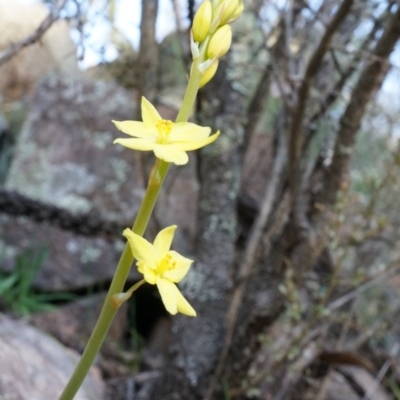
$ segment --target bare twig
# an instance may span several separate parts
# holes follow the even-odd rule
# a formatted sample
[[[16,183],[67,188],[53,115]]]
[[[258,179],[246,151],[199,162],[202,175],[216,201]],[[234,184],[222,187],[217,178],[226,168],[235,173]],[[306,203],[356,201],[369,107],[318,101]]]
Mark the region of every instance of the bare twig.
[[[399,266],[398,260],[395,265],[372,279],[361,285],[355,289],[335,300],[329,304],[327,308],[329,311],[333,311],[341,307],[358,296],[362,293],[374,287],[379,283],[384,281],[393,275],[398,272]]]
[[[384,11],[380,17],[376,19],[372,29],[356,52],[351,62],[349,63],[347,68],[343,70],[341,66],[337,65],[337,69],[340,73],[340,77],[326,96],[321,103],[317,111],[309,118],[309,122],[307,123],[308,129],[302,148],[303,155],[307,150],[313,138],[317,132],[316,124],[321,117],[324,116],[329,107],[336,101],[341,94],[342,90],[345,85],[357,70],[360,62],[364,54],[368,59],[371,54],[367,53],[368,47],[375,37],[382,25],[382,22],[386,16],[387,10]],[[331,53],[334,60],[334,49],[331,49]],[[338,60],[335,64],[338,64]]]
[[[389,369],[389,368],[392,363],[392,359],[397,356],[400,346],[398,343],[395,343],[390,353],[391,357],[390,359],[386,361],[380,370],[375,379],[373,384],[370,389],[366,392],[362,400],[369,400],[374,398],[375,393],[379,386],[383,378]]]
[[[53,23],[59,19],[59,14],[61,10],[64,6],[67,0],[58,0],[58,1],[49,13],[48,15],[34,32],[26,37],[20,41],[12,44],[7,48],[0,53],[0,65],[6,62],[16,55],[19,51],[28,46],[40,40],[41,38],[47,31],[52,25]]]
[[[289,43],[292,38],[293,25],[300,14],[304,6],[303,2],[299,0],[290,0],[290,18],[288,18],[286,10],[277,10],[280,14],[280,18],[275,26],[272,27],[264,39],[264,43],[268,43],[270,39],[277,37],[274,43],[269,50],[270,54],[270,59],[265,67],[262,75],[258,83],[257,88],[249,104],[247,113],[248,117],[245,128],[244,149],[246,151],[249,145],[251,139],[262,116],[270,94],[270,87],[272,78],[275,77],[275,82],[278,87],[286,109],[290,109],[293,103],[291,99],[288,95],[288,90],[284,89],[292,82],[287,80],[288,75],[292,80],[294,75],[292,61],[290,58]],[[286,51],[281,51],[283,47]]]

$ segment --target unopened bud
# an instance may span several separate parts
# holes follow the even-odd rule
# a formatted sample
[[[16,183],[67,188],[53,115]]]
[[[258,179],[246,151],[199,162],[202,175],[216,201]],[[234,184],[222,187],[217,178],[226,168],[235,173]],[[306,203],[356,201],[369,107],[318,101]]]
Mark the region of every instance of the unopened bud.
[[[207,84],[213,77],[215,74],[217,70],[219,62],[217,58],[211,65],[204,73],[201,79],[199,87],[200,88]]]
[[[222,7],[222,11],[220,20],[220,24],[221,26],[227,23],[232,17],[236,11],[236,10],[239,6],[239,0],[224,0],[217,8]]]
[[[213,1],[213,8],[212,21],[209,30],[211,34],[215,33],[215,32],[221,25],[220,20],[221,22],[221,17],[225,6],[223,1],[218,1],[218,0],[214,3]]]
[[[230,25],[224,25],[217,30],[212,37],[210,41],[209,45],[207,49],[207,58],[212,59],[221,57],[226,54],[230,47],[232,39],[232,31]]]
[[[194,18],[192,29],[194,41],[199,42],[203,42],[208,34],[212,19],[212,7],[210,1],[205,0],[200,6],[195,15]]]
[[[240,17],[244,10],[244,5],[242,0],[239,0],[239,4],[234,13],[231,15],[229,20],[228,23],[231,23],[235,21]]]

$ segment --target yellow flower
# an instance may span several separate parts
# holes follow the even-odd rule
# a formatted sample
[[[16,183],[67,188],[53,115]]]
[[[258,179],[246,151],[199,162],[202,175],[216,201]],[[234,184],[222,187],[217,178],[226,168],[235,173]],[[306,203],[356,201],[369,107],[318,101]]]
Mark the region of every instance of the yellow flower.
[[[178,312],[191,316],[196,316],[196,312],[182,295],[175,284],[181,281],[187,273],[193,261],[184,257],[178,253],[170,249],[176,227],[177,226],[173,225],[160,231],[152,244],[145,239],[134,233],[129,229],[125,229],[123,234],[128,240],[133,255],[137,261],[138,271],[144,275],[144,279],[152,285],[156,284],[160,293],[163,302],[168,312],[174,315]]]
[[[113,121],[117,128],[123,132],[134,137],[127,139],[116,139],[113,143],[118,143],[128,148],[143,151],[153,151],[157,158],[180,165],[186,164],[188,161],[187,151],[195,150],[205,146],[215,141],[219,135],[219,131],[210,137],[211,128],[206,127],[202,127],[192,123],[174,123],[168,120],[163,120],[152,104],[143,97],[141,105],[142,115],[143,122],[135,121]]]

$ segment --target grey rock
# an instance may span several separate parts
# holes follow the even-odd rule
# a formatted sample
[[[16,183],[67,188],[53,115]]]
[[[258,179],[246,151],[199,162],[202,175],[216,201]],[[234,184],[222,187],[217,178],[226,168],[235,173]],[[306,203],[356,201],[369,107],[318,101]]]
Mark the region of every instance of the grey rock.
[[[101,237],[89,237],[77,235],[50,225],[35,223],[24,217],[15,218],[0,213],[0,252],[1,258],[0,269],[4,272],[9,272],[14,268],[16,256],[26,249],[37,249],[44,248],[48,250],[48,256],[42,267],[37,274],[33,283],[34,288],[43,291],[71,291],[104,283],[111,279],[114,272],[124,245],[122,241],[109,242]],[[131,279],[137,279],[139,275],[135,268],[131,269]]]
[[[79,359],[78,354],[62,345],[53,338],[20,320],[12,320],[0,313],[0,400],[44,400],[57,399],[68,381]],[[104,400],[105,387],[97,368],[92,368],[82,387],[76,396],[74,400]]]
[[[144,193],[138,154],[111,143],[120,135],[110,120],[130,120],[135,113],[133,99],[128,92],[111,83],[87,81],[83,79],[72,80],[53,75],[42,82],[36,91],[30,113],[21,133],[5,187],[32,198],[64,208],[77,215],[92,211],[96,212],[103,220],[120,221],[133,221]],[[3,215],[0,221],[0,234],[4,260],[0,268],[10,270],[13,264],[13,257],[23,248],[48,247],[49,255],[35,282],[35,287],[44,290],[72,290],[104,282],[111,279],[123,247],[123,241],[111,243],[100,237],[89,237],[77,236],[49,225],[33,223],[26,218],[15,218]]]
[[[70,80],[52,74],[39,86],[33,99],[33,106],[20,136],[7,182],[6,187],[36,199],[56,205],[77,213],[89,211],[93,209],[110,219],[129,220],[135,215],[144,192],[135,152],[127,151],[122,147],[112,144],[113,140],[121,135],[112,124],[111,119],[120,120],[131,119],[135,112],[132,99],[128,92],[111,83],[87,81],[82,79]]]

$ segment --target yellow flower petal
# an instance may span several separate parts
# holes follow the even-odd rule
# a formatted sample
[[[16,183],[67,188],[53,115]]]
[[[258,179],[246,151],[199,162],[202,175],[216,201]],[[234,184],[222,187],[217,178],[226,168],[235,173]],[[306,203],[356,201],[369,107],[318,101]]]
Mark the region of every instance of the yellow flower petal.
[[[179,282],[186,276],[193,261],[187,258],[172,250],[173,251],[169,251],[169,256],[170,254],[174,263],[175,261],[175,268],[168,271],[164,272],[163,276],[176,283]]]
[[[149,139],[139,139],[134,138],[130,139],[118,139],[114,140],[113,144],[120,144],[125,147],[136,150],[145,151],[154,150],[155,145],[157,144],[153,141]]]
[[[152,244],[151,244],[145,239],[136,234],[129,229],[125,229],[123,234],[127,239],[129,243],[133,256],[135,257],[137,261],[142,262],[145,266],[150,267],[156,269],[157,267],[157,256],[154,248]]]
[[[168,312],[174,315],[178,312],[177,299],[177,292],[179,292],[174,283],[162,278],[157,278],[157,286],[161,296],[161,298]]]
[[[174,236],[175,231],[177,227],[176,225],[172,225],[172,226],[166,228],[160,231],[156,237],[154,241],[153,245],[158,255],[160,261],[166,254],[169,250]]]
[[[156,129],[156,124],[162,119],[160,115],[152,104],[144,97],[142,97],[141,107],[142,117],[143,122],[146,128],[147,129],[151,130]]]
[[[211,129],[207,127],[202,127],[192,123],[179,123],[174,125],[173,129],[169,137],[169,142],[172,143],[176,141],[193,140],[198,140],[203,139],[208,137],[211,131]]]
[[[168,312],[174,315],[179,311],[183,314],[190,316],[196,316],[196,312],[183,296],[175,284],[171,282],[166,279],[159,278],[157,281],[157,286],[159,290],[162,300]]]
[[[157,130],[155,128],[151,129],[147,129],[143,122],[135,121],[116,121],[112,121],[119,130],[129,135],[134,136],[140,138],[146,138],[150,137],[157,138],[158,134]]]
[[[144,269],[146,265],[143,261],[139,261],[136,263],[137,267],[139,273],[144,274]]]
[[[177,287],[175,287],[176,289],[177,308],[178,312],[189,316],[196,317],[196,312],[193,308],[183,296]]]
[[[219,130],[218,132],[211,136],[207,138],[198,140],[191,141],[191,140],[176,142],[173,143],[174,146],[184,151],[189,151],[198,149],[207,145],[213,142],[217,139],[220,134]]]
[[[188,161],[188,156],[181,146],[179,147],[175,146],[175,144],[159,145],[157,144],[154,148],[154,152],[157,158],[161,159],[167,162],[171,162],[177,165],[185,165]]]
[[[149,284],[156,284],[157,280],[156,270],[149,267],[150,266],[145,265],[143,268],[143,272],[144,278]]]

